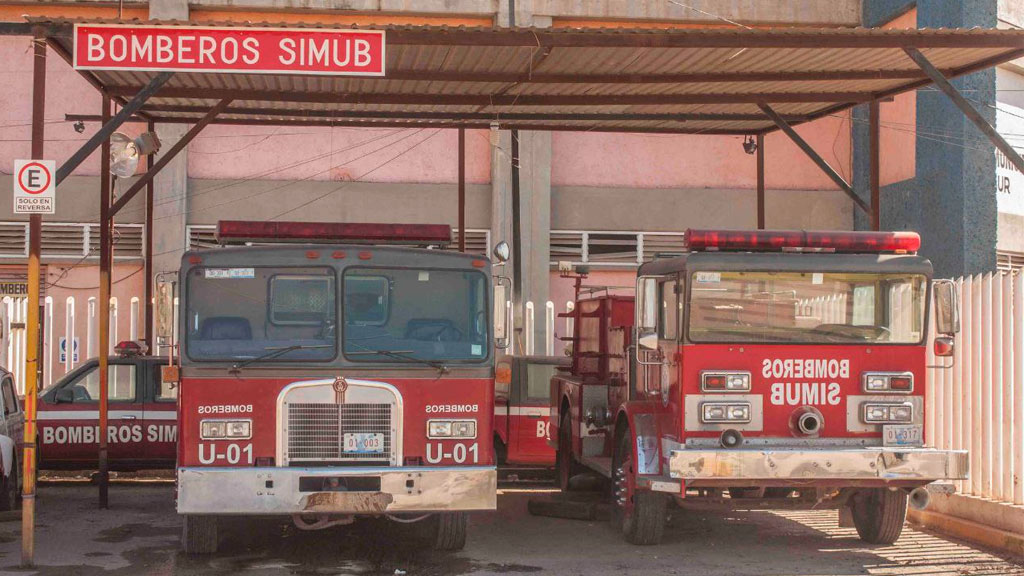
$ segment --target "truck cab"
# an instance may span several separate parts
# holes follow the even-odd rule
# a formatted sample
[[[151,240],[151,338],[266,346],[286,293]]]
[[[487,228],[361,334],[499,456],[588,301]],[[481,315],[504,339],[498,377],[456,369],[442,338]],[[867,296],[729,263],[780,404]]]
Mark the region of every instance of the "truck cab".
[[[938,357],[952,353],[952,336],[958,329],[955,291],[950,283],[932,280],[932,264],[916,254],[921,240],[914,233],[689,231],[687,254],[646,262],[638,271],[635,298],[601,297],[578,301],[573,371],[552,381],[552,440],[556,447],[560,482],[567,490],[569,477],[582,466],[594,469],[610,479],[615,524],[632,543],[649,544],[660,541],[668,499],[728,493],[733,499],[799,493],[801,503],[839,508],[841,523],[855,526],[862,540],[889,544],[899,538],[909,499],[925,505],[928,492],[917,490],[933,481],[963,479],[967,474],[966,452],[929,449],[924,438],[926,347],[931,337]]]
[[[494,426],[495,450],[499,465],[510,467],[533,467],[550,468],[554,466],[554,451],[548,444],[550,421],[549,401],[551,380],[560,368],[568,368],[570,361],[566,356],[552,356],[527,355],[509,358],[499,363],[496,370]]]

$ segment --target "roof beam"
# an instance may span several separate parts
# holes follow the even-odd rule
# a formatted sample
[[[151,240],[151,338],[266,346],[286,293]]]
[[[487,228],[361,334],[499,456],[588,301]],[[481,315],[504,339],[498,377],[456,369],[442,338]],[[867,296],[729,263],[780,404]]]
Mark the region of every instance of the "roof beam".
[[[918,49],[908,48],[904,50],[908,55],[928,76],[935,84],[963,113],[1007,158],[1019,171],[1024,172],[1024,159],[1005,139],[943,75]]]
[[[831,179],[851,198],[858,207],[870,215],[872,211],[870,206],[856,194],[852,186],[840,175],[780,116],[770,107],[766,103],[758,105],[774,123]]]
[[[927,79],[920,70],[841,70],[785,72],[718,73],[714,72],[659,74],[572,74],[499,72],[495,73],[479,72],[411,70],[388,70],[383,80],[433,81],[491,83],[572,84],[594,83],[599,84],[646,84],[707,83],[863,80]]]
[[[763,122],[769,120],[762,114],[724,113],[581,113],[577,114],[557,113],[525,113],[461,112],[397,112],[379,111],[309,110],[263,107],[230,107],[225,114],[272,117],[319,118],[343,120],[357,118],[364,119],[416,120],[449,120],[453,121],[474,120],[500,121],[505,123],[539,121],[602,121],[606,122],[625,121],[722,121],[726,122],[737,121]],[[209,106],[151,105],[144,108],[148,113],[202,114],[209,110]],[[783,115],[787,122],[801,122],[809,119],[807,115]],[[74,115],[65,115],[68,120],[78,120]]]
[[[831,102],[864,103],[875,99],[872,94],[863,92],[737,93],[646,94],[640,95],[593,94],[571,95],[524,95],[514,94],[492,95],[472,95],[381,93],[342,93],[169,87],[160,91],[160,98],[187,98],[209,100],[232,99],[239,101],[267,101],[378,105],[481,106],[573,106],[713,104],[775,102],[780,103],[808,103]],[[108,92],[115,96],[129,96],[135,94],[136,88],[132,86],[108,86]]]

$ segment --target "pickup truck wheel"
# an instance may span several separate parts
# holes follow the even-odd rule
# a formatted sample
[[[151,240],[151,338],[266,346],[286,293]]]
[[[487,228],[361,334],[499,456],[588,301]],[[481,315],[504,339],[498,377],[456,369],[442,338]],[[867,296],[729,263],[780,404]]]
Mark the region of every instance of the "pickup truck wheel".
[[[559,427],[558,446],[556,457],[556,472],[559,488],[564,492],[572,490],[570,479],[581,471],[573,456],[571,442],[571,419],[568,412],[561,416]]]
[[[16,463],[12,463],[10,474],[3,478],[2,487],[2,496],[0,496],[0,511],[9,511],[18,509],[20,501],[20,496],[18,482],[18,471]]]
[[[440,551],[458,551],[464,549],[468,528],[468,514],[464,512],[454,512],[452,513],[438,513],[427,521],[434,522],[432,549]]]
[[[216,552],[218,547],[218,533],[217,518],[213,516],[197,515],[183,515],[183,522],[182,545],[185,553],[189,555],[195,555],[212,554]]]
[[[636,488],[636,478],[632,456],[632,438],[627,430],[617,438],[612,469],[612,504],[613,510],[612,521],[621,531],[627,542],[638,545],[652,545],[660,543],[663,537],[667,514],[667,498],[662,494]]]
[[[883,488],[862,491],[853,497],[852,508],[854,523],[861,540],[873,544],[893,544],[898,540],[902,532],[907,512],[908,498],[906,490],[891,490]]]

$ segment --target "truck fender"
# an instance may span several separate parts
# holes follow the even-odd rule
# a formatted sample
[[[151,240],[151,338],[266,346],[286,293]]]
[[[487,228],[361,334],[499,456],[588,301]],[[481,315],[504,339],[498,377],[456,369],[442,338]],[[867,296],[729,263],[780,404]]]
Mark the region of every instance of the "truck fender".
[[[0,435],[0,456],[2,456],[3,475],[6,477],[10,474],[11,468],[14,464],[14,453],[16,445],[13,439],[5,435]]]
[[[651,411],[651,407],[641,404],[628,403],[621,407],[616,418],[616,433],[624,427],[633,439],[634,468],[638,475],[662,475],[661,437],[657,414]]]

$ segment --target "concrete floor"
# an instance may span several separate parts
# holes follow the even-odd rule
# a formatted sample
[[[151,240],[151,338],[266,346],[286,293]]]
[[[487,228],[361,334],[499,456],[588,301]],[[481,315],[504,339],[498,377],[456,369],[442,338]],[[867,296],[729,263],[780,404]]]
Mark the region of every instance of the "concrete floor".
[[[193,560],[178,553],[180,524],[173,507],[173,485],[151,483],[111,487],[111,510],[96,511],[96,488],[89,486],[42,486],[39,502],[37,570],[20,570],[20,521],[0,521],[0,573],[53,575],[234,574],[313,576],[335,574],[439,575],[472,573],[476,575],[534,573],[603,575],[638,574],[691,574],[703,576],[792,575],[1024,575],[1024,563],[1009,561],[960,543],[908,528],[896,547],[870,547],[858,540],[853,529],[837,529],[834,511],[739,511],[716,513],[675,510],[664,545],[640,548],[624,544],[606,523],[532,517],[526,510],[527,500],[546,491],[535,489],[505,489],[499,497],[499,513],[478,515],[472,520],[470,540],[462,554],[426,553],[406,543],[392,522],[369,522],[350,527],[307,533],[294,529],[290,523],[271,520],[229,522],[222,534],[221,553]]]

